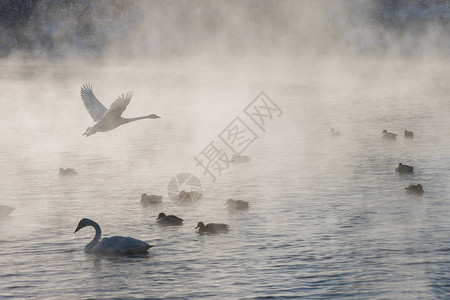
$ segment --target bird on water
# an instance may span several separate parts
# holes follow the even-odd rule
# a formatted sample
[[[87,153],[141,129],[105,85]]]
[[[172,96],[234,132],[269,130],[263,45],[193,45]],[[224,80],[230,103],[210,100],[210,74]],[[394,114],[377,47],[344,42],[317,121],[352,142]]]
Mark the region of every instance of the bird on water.
[[[153,246],[145,242],[140,240],[129,237],[118,236],[114,236],[109,238],[105,238],[100,241],[102,234],[101,228],[95,221],[85,218],[83,218],[79,223],[77,227],[74,232],[74,234],[81,229],[87,226],[92,226],[95,230],[95,235],[92,241],[87,244],[83,250],[87,253],[91,253],[109,255],[128,255],[143,254],[148,253],[148,249]]]
[[[85,106],[95,123],[92,127],[88,127],[83,135],[87,137],[98,132],[103,132],[111,130],[121,125],[129,123],[134,121],[148,118],[149,119],[156,119],[161,117],[154,114],[132,118],[125,118],[121,116],[130,102],[133,95],[131,91],[126,94],[122,94],[119,98],[112,103],[108,110],[95,96],[92,90],[92,85],[88,83],[81,86],[81,97]]]

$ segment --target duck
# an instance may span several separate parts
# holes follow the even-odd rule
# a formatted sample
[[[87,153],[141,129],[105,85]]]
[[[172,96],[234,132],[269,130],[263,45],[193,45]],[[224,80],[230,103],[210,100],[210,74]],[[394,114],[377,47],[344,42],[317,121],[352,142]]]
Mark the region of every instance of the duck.
[[[414,133],[412,131],[404,130],[404,138],[407,139],[413,139],[414,137]]]
[[[0,217],[8,217],[10,213],[14,210],[16,209],[5,205],[0,205]]]
[[[162,200],[163,196],[153,195],[148,195],[145,193],[144,192],[141,196],[141,198],[140,202],[143,207],[146,207],[150,205],[151,204],[158,204],[162,202]]]
[[[226,205],[229,211],[240,210],[244,210],[249,208],[249,203],[245,201],[239,200],[228,199],[225,205]]]
[[[330,136],[333,137],[340,137],[341,135],[341,133],[337,131],[334,130],[334,128],[331,128],[330,131]]]
[[[60,177],[67,176],[73,176],[79,173],[74,170],[76,169],[70,168],[59,168],[59,175]]]
[[[187,192],[183,190],[182,190],[177,197],[178,197],[178,203],[181,204],[193,204],[197,202],[202,196],[202,193],[197,191],[193,191]]]
[[[386,131],[388,130],[383,130],[382,133],[382,140],[396,140],[396,138],[397,134],[390,132]]]
[[[245,163],[250,161],[250,157],[249,156],[245,156],[233,154],[233,155],[230,161],[232,163]]]
[[[197,227],[194,229],[200,229],[197,231],[201,234],[207,233],[212,234],[227,233],[229,230],[229,225],[225,224],[217,223],[210,223],[205,225],[203,222],[198,222]]]
[[[405,165],[401,163],[399,163],[399,164],[395,169],[396,172],[403,173],[412,173],[414,168],[414,167],[407,165]]]
[[[180,218],[174,215],[167,215],[163,212],[161,212],[158,216],[156,220],[157,220],[158,225],[163,226],[174,226],[183,225],[183,219]]]
[[[405,192],[408,194],[413,194],[418,196],[422,196],[424,192],[423,189],[422,185],[420,184],[414,185],[412,184],[406,187],[405,188]]]
[[[95,235],[92,241],[87,244],[84,249],[84,252],[89,253],[109,255],[129,255],[144,254],[148,253],[148,249],[154,246],[145,242],[131,237],[115,236],[108,238],[104,238],[100,241],[102,234],[99,224],[92,220],[87,218],[80,219],[80,221],[74,232],[74,234],[84,227],[90,226],[94,227],[95,231]]]

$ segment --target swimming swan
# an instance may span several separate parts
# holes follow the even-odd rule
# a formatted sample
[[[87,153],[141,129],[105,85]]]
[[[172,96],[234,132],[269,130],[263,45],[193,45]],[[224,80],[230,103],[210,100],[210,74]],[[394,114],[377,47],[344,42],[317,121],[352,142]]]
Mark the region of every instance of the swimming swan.
[[[125,111],[127,106],[130,102],[134,92],[129,92],[125,95],[123,94],[111,104],[110,108],[108,109],[96,98],[92,90],[92,85],[88,83],[82,86],[81,91],[81,97],[87,110],[89,112],[95,123],[92,127],[87,128],[84,134],[87,137],[98,132],[103,132],[111,130],[119,126],[130,122],[147,118],[152,119],[160,118],[158,115],[152,114],[146,116],[131,118],[125,118],[121,117],[122,113]]]
[[[105,238],[100,241],[102,233],[99,225],[95,221],[85,218],[83,218],[79,223],[77,227],[74,232],[74,234],[81,229],[87,226],[92,226],[95,230],[95,236],[92,241],[87,244],[83,250],[87,253],[92,253],[112,255],[125,255],[142,254],[147,253],[147,250],[153,246],[145,242],[130,237],[114,236],[109,238]]]

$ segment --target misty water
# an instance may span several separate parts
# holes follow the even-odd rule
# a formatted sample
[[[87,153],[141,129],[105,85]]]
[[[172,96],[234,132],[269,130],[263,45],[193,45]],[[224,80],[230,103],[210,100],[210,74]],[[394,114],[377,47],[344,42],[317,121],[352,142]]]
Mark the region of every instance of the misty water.
[[[365,299],[444,299],[450,291],[450,255],[449,164],[450,150],[448,65],[439,61],[377,60],[363,58],[344,62],[338,60],[292,63],[259,60],[241,65],[211,67],[211,63],[136,65],[107,64],[102,66],[47,63],[5,63],[0,78],[2,109],[0,144],[0,204],[15,207],[15,212],[0,222],[0,298],[48,299],[127,298],[280,298],[285,297]],[[218,136],[239,115],[259,136],[243,153],[251,158],[249,163],[232,164],[213,182],[193,160],[212,140],[225,149]],[[155,113],[162,119],[137,121],[87,138],[81,135],[93,123],[80,98],[80,86],[91,81],[96,96],[107,107],[121,94],[133,89],[134,96],[123,116],[131,117]],[[153,245],[147,257],[104,257],[83,253],[83,247],[93,238],[94,230],[88,227],[72,235],[79,221],[84,216],[100,223],[104,237],[119,235],[141,239]],[[168,199],[168,182],[180,172],[192,173],[202,181],[203,198],[192,206],[180,206]],[[246,117],[244,109],[263,91],[284,112],[267,121],[264,132]],[[199,235],[194,228],[198,221],[230,224],[230,233],[221,235]],[[160,212],[177,215],[185,220],[182,227],[158,227],[155,219]],[[230,198],[251,202],[249,211],[229,213],[223,204]],[[143,192],[164,196],[162,205],[142,207],[139,201]],[[420,182],[426,191],[422,197],[407,195],[402,188]],[[381,143],[381,132],[384,128],[399,134],[396,143]],[[415,166],[414,174],[400,175],[393,170],[399,162]],[[77,169],[75,177],[58,177],[59,167]],[[402,135],[404,129],[415,131],[415,140],[407,142]],[[330,138],[330,127],[340,131],[341,138]]]

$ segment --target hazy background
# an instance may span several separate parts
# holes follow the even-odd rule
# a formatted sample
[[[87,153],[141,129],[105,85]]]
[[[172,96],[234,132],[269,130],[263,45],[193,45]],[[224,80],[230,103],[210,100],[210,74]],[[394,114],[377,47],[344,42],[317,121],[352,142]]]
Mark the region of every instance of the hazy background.
[[[448,206],[450,145],[448,36],[448,1],[47,1],[0,1],[0,84],[2,108],[0,122],[0,204],[16,207],[10,218],[0,221],[0,296],[14,298],[105,298],[109,297],[230,298],[286,297],[366,299],[444,298],[450,293],[449,240],[450,219]],[[273,120],[244,154],[251,157],[251,163],[230,166],[215,183],[196,166],[194,159],[237,116],[243,117],[244,108],[263,90],[285,112]],[[81,135],[93,123],[80,98],[80,86],[91,81],[95,95],[107,107],[121,94],[133,89],[134,96],[123,117],[158,114],[162,119],[137,121],[87,138]],[[82,250],[94,233],[87,228],[72,236],[77,223],[84,216],[99,222],[105,236],[120,235],[136,237],[155,245],[147,258],[103,259],[84,254]],[[204,198],[193,207],[178,207],[167,198],[167,183],[179,172],[193,172],[202,182]],[[224,236],[198,236],[193,229],[198,221],[230,223],[232,230]],[[162,211],[183,217],[185,225],[179,228],[157,228],[154,218]],[[249,212],[229,215],[223,205],[229,197],[251,202]],[[164,195],[162,206],[143,208],[139,203],[141,193]],[[423,183],[424,197],[409,197],[402,189],[410,183]],[[380,134],[383,128],[400,134],[397,143],[382,144]],[[399,176],[393,170],[399,162],[415,165],[415,174]],[[73,167],[80,173],[72,178],[58,178],[59,167]],[[404,129],[415,131],[415,140],[409,143],[400,136]],[[341,139],[331,139],[328,132],[332,127],[342,133]]]

